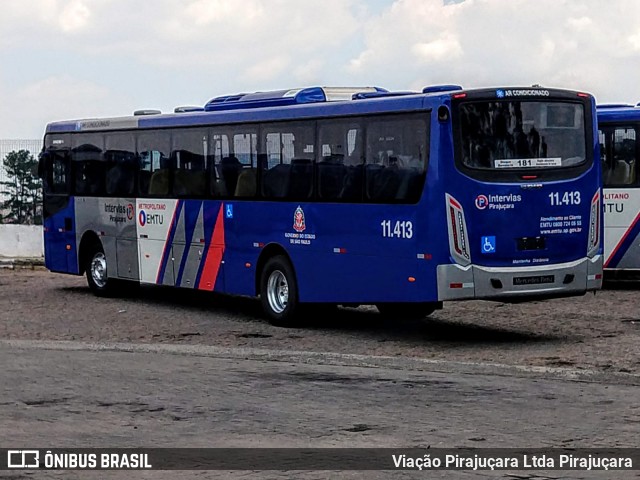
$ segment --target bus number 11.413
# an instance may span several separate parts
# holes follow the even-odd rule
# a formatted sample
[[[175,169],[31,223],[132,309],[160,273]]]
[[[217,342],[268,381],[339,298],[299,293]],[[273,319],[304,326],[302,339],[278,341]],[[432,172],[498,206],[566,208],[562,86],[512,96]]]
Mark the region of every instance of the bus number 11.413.
[[[569,205],[580,205],[581,201],[580,191],[572,191],[570,192],[566,192],[562,195],[558,192],[554,192],[549,194],[550,202],[552,206]]]
[[[411,221],[397,221],[394,223],[390,220],[385,220],[381,222],[382,230],[382,236],[388,238],[398,238],[409,239],[413,237],[413,226]]]

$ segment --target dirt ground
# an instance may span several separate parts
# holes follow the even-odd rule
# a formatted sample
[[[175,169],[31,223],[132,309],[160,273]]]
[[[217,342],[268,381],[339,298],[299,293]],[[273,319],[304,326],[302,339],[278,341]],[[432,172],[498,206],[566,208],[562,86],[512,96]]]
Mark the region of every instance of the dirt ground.
[[[379,355],[462,361],[480,361],[514,365],[565,367],[611,372],[640,373],[640,317],[637,306],[640,284],[627,283],[609,287],[594,295],[519,304],[506,304],[482,301],[450,302],[424,321],[384,320],[373,307],[341,308],[327,318],[309,323],[302,328],[288,329],[271,326],[261,317],[259,303],[254,299],[216,295],[202,292],[156,287],[141,287],[116,298],[97,298],[90,293],[84,278],[55,274],[42,270],[16,270],[0,269],[0,338],[198,344]]]

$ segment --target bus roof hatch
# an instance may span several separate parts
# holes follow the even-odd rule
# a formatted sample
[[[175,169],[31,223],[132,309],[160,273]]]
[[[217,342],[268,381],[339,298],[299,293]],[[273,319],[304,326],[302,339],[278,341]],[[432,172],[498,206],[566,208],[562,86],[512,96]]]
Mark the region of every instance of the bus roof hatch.
[[[304,88],[261,92],[236,94],[216,97],[209,101],[204,107],[205,111],[261,108],[323,102],[352,100],[355,94],[363,92],[386,92],[387,90],[377,87],[308,87]]]

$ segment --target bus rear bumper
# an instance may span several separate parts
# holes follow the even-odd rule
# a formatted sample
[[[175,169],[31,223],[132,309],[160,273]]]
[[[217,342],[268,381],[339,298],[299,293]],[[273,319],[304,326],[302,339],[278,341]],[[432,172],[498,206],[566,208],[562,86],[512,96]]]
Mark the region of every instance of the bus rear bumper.
[[[562,264],[516,267],[489,267],[470,265],[465,267],[455,264],[439,265],[437,272],[439,301],[471,299],[484,299],[502,301],[522,301],[528,297],[547,298],[580,295],[592,290],[599,290],[602,286],[603,259],[600,254],[592,258],[585,258]]]

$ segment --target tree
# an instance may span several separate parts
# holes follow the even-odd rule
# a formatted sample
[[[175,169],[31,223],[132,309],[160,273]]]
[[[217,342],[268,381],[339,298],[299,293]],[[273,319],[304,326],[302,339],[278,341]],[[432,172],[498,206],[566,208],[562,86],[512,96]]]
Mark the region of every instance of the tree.
[[[3,219],[5,223],[42,224],[42,207],[41,182],[36,174],[37,160],[25,149],[8,153],[4,159],[3,164],[9,180],[0,182],[1,192],[8,199],[4,201],[0,205],[6,212]]]

